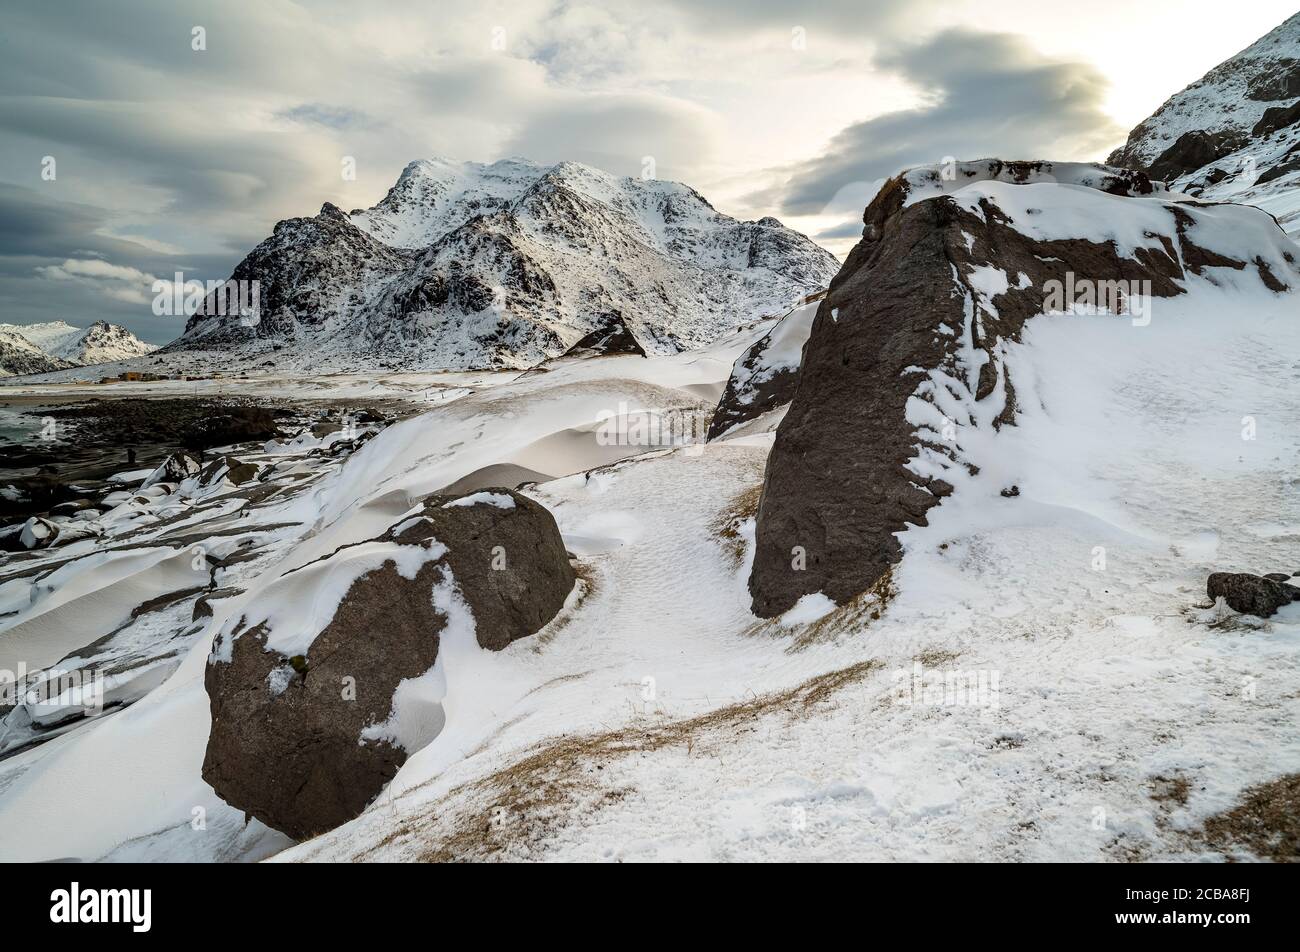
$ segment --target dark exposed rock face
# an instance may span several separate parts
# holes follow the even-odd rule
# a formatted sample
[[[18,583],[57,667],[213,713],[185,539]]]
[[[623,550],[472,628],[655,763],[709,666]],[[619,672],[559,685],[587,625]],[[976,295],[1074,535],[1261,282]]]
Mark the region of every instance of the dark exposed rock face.
[[[1251,79],[1247,88],[1247,97],[1253,100],[1263,102],[1271,102],[1290,99],[1300,96],[1300,60],[1288,58],[1271,63],[1269,68]]]
[[[400,730],[384,728],[402,715],[397,686],[432,671],[444,636],[451,634],[457,604],[469,609],[478,645],[495,651],[538,630],[562,607],[575,580],[553,517],[539,504],[506,490],[493,490],[489,500],[450,506],[459,496],[430,496],[420,515],[402,521],[376,540],[342,550],[280,578],[261,594],[258,604],[275,601],[307,580],[313,585],[351,577],[341,601],[309,645],[278,641],[274,623],[246,615],[216,637],[205,680],[213,718],[202,774],[224,800],[297,839],[326,831],[358,815],[392,778],[408,756]],[[299,614],[317,607],[302,605]]]
[[[603,317],[596,328],[569,348],[563,356],[568,357],[588,357],[614,355],[632,355],[646,357],[645,351],[627,326],[621,315],[613,312]]]
[[[1283,606],[1300,599],[1300,588],[1274,579],[1243,573],[1212,573],[1207,580],[1207,593],[1213,601],[1222,596],[1228,606],[1237,612],[1267,618]]]
[[[1280,129],[1286,128],[1300,121],[1300,101],[1288,107],[1273,107],[1266,110],[1260,120],[1252,130],[1252,136],[1264,136]]]
[[[1244,136],[1231,132],[1210,133],[1194,130],[1183,135],[1154,161],[1147,171],[1152,178],[1168,181],[1178,178],[1234,152],[1244,144]]]
[[[1161,231],[1127,258],[1113,244],[1078,238],[1043,240],[1027,237],[1039,208],[1016,211],[1016,222],[983,191],[967,191],[962,202],[946,195],[906,204],[911,192],[950,191],[976,178],[1012,183],[1053,180],[1077,184],[1086,178],[1095,189],[1118,195],[1147,195],[1153,188],[1141,173],[1082,175],[1077,167],[991,162],[959,166],[950,188],[931,170],[918,170],[888,182],[864,214],[865,232],[819,307],[804,354],[798,387],[769,457],[757,522],[756,556],[749,584],[755,614],[768,617],[788,611],[802,595],[821,591],[841,604],[871,587],[902,555],[896,534],[911,524],[926,525],[926,512],[952,491],[951,483],[933,473],[975,472],[958,435],[941,435],[936,427],[909,422],[909,400],[934,404],[939,386],[971,414],[952,421],[954,434],[971,425],[999,427],[1015,421],[1016,393],[1003,364],[1001,342],[1018,340],[1025,322],[1047,309],[1045,287],[1050,280],[1066,285],[1077,275],[1096,281],[1149,281],[1153,298],[1182,294],[1181,280],[1210,266],[1246,270],[1250,265],[1198,247],[1193,237],[1202,214],[1196,206],[1145,200],[1167,217]],[[985,297],[986,282],[974,279],[991,266],[1007,277],[1007,290]],[[1114,200],[1097,196],[1099,218],[1115,212]],[[909,464],[918,457],[928,464],[919,470]],[[1296,281],[1293,260],[1285,280]]]

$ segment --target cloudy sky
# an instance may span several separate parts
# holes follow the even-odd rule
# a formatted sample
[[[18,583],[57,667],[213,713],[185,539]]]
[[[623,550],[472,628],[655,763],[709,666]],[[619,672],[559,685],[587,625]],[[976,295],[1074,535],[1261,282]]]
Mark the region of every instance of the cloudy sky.
[[[281,218],[315,214],[326,199],[348,210],[378,202],[408,160],[436,155],[481,161],[521,155],[543,162],[578,160],[622,175],[640,175],[643,156],[654,156],[658,176],[689,182],[723,211],[747,219],[772,213],[843,255],[860,230],[861,204],[874,182],[908,164],[960,157],[1099,159],[1172,94],[1295,13],[1295,0],[1257,0],[1225,7],[1219,0],[1093,0],[1085,5],[1019,0],[830,0],[823,2],[660,0],[508,0],[219,0],[8,0],[0,42],[0,322],[115,320],[155,343],[174,338],[183,320],[152,315],[150,286],[155,278],[222,278]],[[354,181],[340,174],[345,156],[356,160]]]

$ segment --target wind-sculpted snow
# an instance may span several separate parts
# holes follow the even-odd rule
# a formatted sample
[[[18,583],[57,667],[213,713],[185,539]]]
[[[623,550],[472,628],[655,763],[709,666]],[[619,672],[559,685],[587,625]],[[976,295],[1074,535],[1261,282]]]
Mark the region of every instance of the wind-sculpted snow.
[[[433,160],[411,163],[381,203],[346,215],[328,203],[316,218],[286,220],[236,268],[231,280],[260,282],[260,320],[214,313],[215,305],[190,319],[184,335],[165,349],[164,359],[180,365],[188,357],[237,366],[273,359],[277,367],[354,368],[362,364],[408,368],[527,367],[558,355],[612,320],[624,324],[639,347],[660,354],[701,347],[741,324],[784,312],[802,294],[826,285],[839,267],[833,256],[771,217],[744,223],[719,213],[693,189],[677,183],[616,177],[572,162],[546,167],[517,159],[484,165]]]
[[[1257,271],[1208,264],[1184,293],[1156,300],[1150,325],[1096,312],[1035,316],[996,355],[1017,396],[1016,426],[961,428],[961,450],[980,467],[899,538],[905,553],[882,596],[841,605],[810,595],[777,622],[754,617],[747,585],[754,548],[754,505],[773,435],[735,436],[702,445],[601,445],[596,425],[610,411],[711,410],[740,356],[774,328],[768,320],[695,353],[556,361],[538,373],[384,375],[384,394],[406,394],[421,412],[347,451],[342,433],[237,453],[263,474],[240,486],[190,484],[196,505],[123,491],[117,537],[71,552],[42,548],[3,565],[5,609],[46,600],[51,560],[76,556],[58,583],[117,590],[123,606],[182,587],[186,572],[218,586],[141,614],[85,660],[108,668],[106,715],[45,729],[56,740],[0,758],[0,859],[186,860],[673,859],[1087,860],[1252,858],[1190,836],[1206,817],[1231,806],[1245,787],[1300,769],[1293,739],[1300,699],[1288,686],[1300,670],[1300,603],[1261,620],[1208,601],[1210,573],[1290,571],[1300,513],[1293,484],[1300,443],[1294,297],[1266,290]],[[486,473],[534,471],[521,494],[552,513],[581,581],[544,630],[492,651],[472,639],[439,635],[438,661],[448,664],[437,736],[404,760],[382,794],[356,818],[300,845],[222,801],[200,773],[212,719],[204,684],[214,635],[269,606],[282,619],[286,580],[355,546],[418,529],[424,497],[468,478],[474,504],[438,511],[500,516],[503,481]],[[999,320],[972,306],[987,331],[1017,314],[1015,263],[989,260],[974,229],[969,282],[942,281],[935,295],[955,294],[963,330],[967,294],[998,309]],[[405,719],[444,686],[416,678],[369,732],[416,748],[436,720]],[[298,380],[299,393],[373,399],[372,378]],[[858,427],[843,447],[844,479],[872,432]],[[106,633],[89,609],[77,614],[83,645]],[[1153,797],[1173,779],[1187,780],[1186,804]],[[189,536],[209,551],[201,572],[177,540]],[[1031,186],[1001,186],[1024,191],[1024,211],[1048,207]],[[1137,200],[1098,195],[1105,213]],[[1243,415],[1257,423],[1258,439],[1243,440]],[[421,402],[433,380],[449,397]],[[1186,226],[1209,243],[1207,219]],[[437,583],[435,605],[457,607]],[[916,203],[912,216],[951,200]],[[1014,231],[993,232],[1014,251]]]

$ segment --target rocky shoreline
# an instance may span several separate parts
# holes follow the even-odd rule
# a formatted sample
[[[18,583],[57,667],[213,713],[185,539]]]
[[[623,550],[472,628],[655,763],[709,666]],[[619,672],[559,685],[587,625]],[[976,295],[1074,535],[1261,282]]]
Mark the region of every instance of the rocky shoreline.
[[[8,408],[34,418],[34,437],[17,440],[0,438],[0,526],[11,526],[34,516],[46,516],[64,509],[83,509],[107,493],[132,484],[121,476],[154,469],[174,454],[185,451],[203,463],[210,449],[292,436],[311,428],[345,426],[347,419],[372,423],[386,418],[386,412],[372,408],[360,409],[329,400],[310,404],[223,398],[144,398],[96,399]]]

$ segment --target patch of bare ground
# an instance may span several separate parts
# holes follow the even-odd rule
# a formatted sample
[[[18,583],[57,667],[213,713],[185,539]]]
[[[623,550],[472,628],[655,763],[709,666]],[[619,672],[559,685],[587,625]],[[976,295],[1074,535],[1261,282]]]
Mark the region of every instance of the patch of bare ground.
[[[1186,806],[1191,788],[1191,783],[1185,776],[1175,775],[1171,777],[1156,776],[1149,778],[1150,798],[1158,804],[1165,808],[1180,807]]]
[[[761,496],[762,486],[760,482],[735,494],[719,512],[709,527],[710,534],[717,540],[724,550],[727,563],[733,571],[739,570],[744,561],[746,544],[742,531],[745,522],[756,517]]]
[[[604,768],[622,758],[677,746],[688,753],[753,729],[761,718],[783,715],[792,720],[802,718],[881,667],[879,660],[871,659],[812,678],[788,690],[758,696],[695,717],[651,725],[632,725],[601,733],[544,742],[515,763],[484,778],[453,789],[423,817],[405,822],[367,853],[395,844],[418,844],[417,858],[431,862],[526,859],[539,853],[547,836],[568,825],[577,814],[585,815],[620,801],[634,791],[603,780]]]
[[[1245,790],[1239,803],[1233,808],[1209,817],[1193,836],[1213,850],[1226,854],[1231,862],[1233,853],[1246,853],[1263,860],[1288,863],[1300,861],[1300,774],[1290,774]]]

